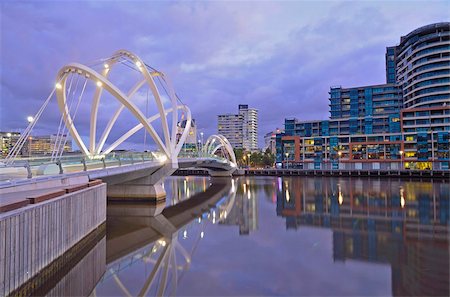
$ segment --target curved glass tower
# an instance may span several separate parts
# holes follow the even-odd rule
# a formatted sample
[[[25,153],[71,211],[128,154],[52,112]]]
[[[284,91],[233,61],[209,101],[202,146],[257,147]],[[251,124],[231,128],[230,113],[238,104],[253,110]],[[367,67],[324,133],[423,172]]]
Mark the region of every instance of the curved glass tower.
[[[399,46],[388,48],[388,55],[390,50],[390,54],[394,56],[396,67],[396,82],[402,86],[403,90],[404,108],[423,108],[436,107],[450,105],[450,22],[444,22],[424,26],[417,29],[402,37]],[[392,73],[390,73],[392,79]]]

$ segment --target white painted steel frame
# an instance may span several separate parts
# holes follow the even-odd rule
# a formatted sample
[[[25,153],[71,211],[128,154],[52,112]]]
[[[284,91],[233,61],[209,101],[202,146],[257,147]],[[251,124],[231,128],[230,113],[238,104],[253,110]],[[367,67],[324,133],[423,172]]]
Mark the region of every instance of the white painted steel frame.
[[[106,60],[105,69],[100,73],[88,67],[78,63],[72,63],[62,67],[58,74],[57,80],[62,87],[56,88],[57,102],[65,124],[73,138],[84,154],[90,158],[100,157],[110,152],[127,139],[142,128],[146,129],[160,149],[170,160],[175,161],[188,135],[191,125],[192,118],[191,113],[188,107],[184,105],[178,105],[176,95],[170,81],[162,72],[156,71],[149,72],[143,61],[137,55],[125,50],[119,50],[111,58]],[[68,110],[66,94],[66,80],[70,74],[74,74],[83,75],[96,84],[101,84],[96,89],[93,100],[90,117],[89,147],[83,142]],[[126,95],[107,79],[114,65],[121,61],[120,59],[128,60],[137,66],[138,70],[143,74],[143,79],[137,82]],[[121,103],[121,106],[117,109],[107,125],[101,136],[96,146],[96,139],[97,119],[99,103],[104,88],[107,91]],[[103,148],[114,124],[125,107],[137,118],[140,123],[128,131],[105,150]],[[147,119],[137,106],[130,101],[133,95],[147,83],[154,97],[159,113]],[[159,92],[153,77],[160,77],[167,86],[171,104],[171,108],[165,109]],[[178,109],[184,110],[186,114],[186,125],[178,143],[176,142],[176,138],[178,115]],[[160,117],[164,138],[164,143],[153,127],[151,123]],[[172,113],[172,126],[169,130],[168,122],[166,117],[169,112]]]
[[[237,163],[233,148],[232,147],[227,138],[226,139],[223,135],[217,134],[209,136],[203,148],[203,149],[207,154],[211,154],[212,155],[220,148],[224,148],[228,156],[228,160],[234,164],[236,166]],[[214,145],[217,140],[218,144],[214,146]]]

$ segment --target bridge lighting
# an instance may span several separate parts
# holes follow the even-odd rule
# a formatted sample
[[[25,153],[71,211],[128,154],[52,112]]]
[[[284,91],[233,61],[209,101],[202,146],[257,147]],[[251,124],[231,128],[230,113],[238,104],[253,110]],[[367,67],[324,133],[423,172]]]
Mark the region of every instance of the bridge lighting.
[[[102,82],[101,81],[97,81],[96,85],[99,87],[102,87]]]
[[[34,121],[34,117],[30,116],[28,116],[27,119],[28,122],[30,123]]]
[[[134,64],[136,64],[136,66],[140,68],[142,65],[143,64],[139,61],[138,61]]]
[[[162,156],[158,156],[157,159],[159,162],[163,163],[167,161],[167,156],[165,155],[160,155]]]
[[[107,69],[109,68],[109,65],[106,63],[104,63],[104,68]]]
[[[200,234],[200,237],[203,238],[204,237],[204,233],[203,230]]]
[[[7,135],[7,137],[11,137],[11,133],[8,132]]]
[[[184,230],[183,235],[183,239],[186,239],[187,237],[187,230]]]
[[[55,85],[56,89],[61,89],[62,87],[63,86],[59,83],[56,83]]]

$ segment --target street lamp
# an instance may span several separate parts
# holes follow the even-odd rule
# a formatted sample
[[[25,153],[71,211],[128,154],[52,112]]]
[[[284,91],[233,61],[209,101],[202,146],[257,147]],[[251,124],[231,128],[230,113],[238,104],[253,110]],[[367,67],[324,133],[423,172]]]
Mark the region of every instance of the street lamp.
[[[286,159],[286,169],[288,169],[289,162],[288,164],[289,161],[288,158],[289,157],[289,153],[287,152],[285,153]]]
[[[202,150],[201,141],[199,138],[197,141],[197,151],[198,157],[200,157],[201,151]]]
[[[30,133],[28,145],[28,154],[31,158],[31,142],[32,140],[31,131],[30,129]],[[27,120],[29,124],[29,125],[34,121],[34,117],[33,116],[29,116],[28,115]]]
[[[202,155],[203,157],[203,150],[204,152],[203,143],[203,137],[204,133],[202,132],[200,133],[201,137],[201,141]]]
[[[250,158],[251,154],[249,152],[247,155],[248,163],[248,167],[250,167]]]
[[[340,151],[338,151],[338,169],[340,169],[340,159],[342,155],[342,152]]]
[[[403,153],[405,153],[401,150],[399,151],[401,162],[401,169],[403,170],[404,169],[403,166]]]

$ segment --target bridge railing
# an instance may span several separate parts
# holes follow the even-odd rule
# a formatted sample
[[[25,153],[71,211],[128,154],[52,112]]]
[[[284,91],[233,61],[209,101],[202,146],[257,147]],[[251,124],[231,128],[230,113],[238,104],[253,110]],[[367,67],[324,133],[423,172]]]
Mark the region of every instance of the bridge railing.
[[[161,152],[112,152],[101,157],[90,159],[81,154],[71,155],[64,155],[56,161],[52,160],[51,156],[30,157],[18,158],[12,163],[6,166],[0,159],[0,181],[8,181],[12,180],[30,178],[38,176],[46,176],[108,168],[126,165],[138,164],[152,161],[157,162],[164,162],[168,159]],[[191,159],[213,159],[218,162],[226,162],[226,160],[215,155],[204,154],[200,154],[196,152],[181,152],[178,158]]]
[[[159,152],[113,152],[104,156],[98,158],[90,159],[81,154],[73,155],[67,155],[63,156],[57,160],[52,160],[51,156],[17,158],[13,163],[6,165],[0,159],[0,181],[5,181],[24,178],[29,178],[46,175],[53,175],[107,168],[153,161],[166,161]]]

